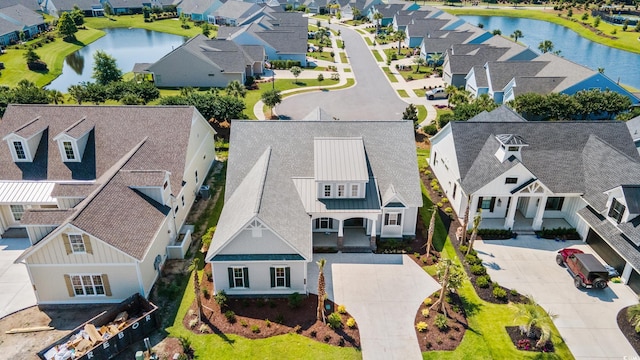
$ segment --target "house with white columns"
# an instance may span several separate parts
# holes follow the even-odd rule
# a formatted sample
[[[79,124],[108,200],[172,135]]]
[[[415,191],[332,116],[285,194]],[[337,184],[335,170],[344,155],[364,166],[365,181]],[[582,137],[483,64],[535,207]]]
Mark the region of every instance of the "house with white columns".
[[[450,122],[431,139],[432,145],[429,162],[442,190],[447,196],[453,209],[462,218],[468,205],[470,219],[480,210],[482,219],[481,228],[510,229],[519,232],[531,232],[545,228],[574,227],[582,238],[594,248],[604,260],[616,268],[635,291],[640,292],[640,158],[625,122],[611,121],[528,122],[507,107],[503,106],[491,112],[484,112],[467,121]]]

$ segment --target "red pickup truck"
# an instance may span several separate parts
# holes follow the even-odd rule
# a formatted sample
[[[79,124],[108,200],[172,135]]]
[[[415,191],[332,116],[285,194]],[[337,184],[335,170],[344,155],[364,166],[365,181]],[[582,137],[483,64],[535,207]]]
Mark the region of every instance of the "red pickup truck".
[[[608,286],[609,274],[608,270],[602,265],[594,255],[585,253],[579,249],[565,248],[558,251],[556,258],[556,262],[561,266],[566,266],[569,271],[574,277],[574,285],[578,288],[584,287],[589,288],[603,289]]]

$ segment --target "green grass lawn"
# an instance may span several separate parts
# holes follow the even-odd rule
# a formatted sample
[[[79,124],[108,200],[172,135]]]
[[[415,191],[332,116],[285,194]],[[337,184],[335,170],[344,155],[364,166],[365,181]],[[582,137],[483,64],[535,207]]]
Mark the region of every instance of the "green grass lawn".
[[[392,83],[397,82],[399,82],[398,81],[394,74],[392,74],[390,68],[388,67],[382,67],[382,71],[383,70],[385,74]]]
[[[405,71],[399,71],[400,75],[406,80],[404,81],[410,81],[410,77],[412,79],[422,79],[431,74],[431,70],[425,67],[420,67],[419,72],[415,71],[417,67],[418,66],[412,66],[413,70]]]
[[[307,56],[315,59],[328,61],[333,62],[333,57],[332,57],[330,52],[322,51],[324,52],[313,52],[307,53]]]
[[[339,53],[339,54],[341,62],[342,63],[348,64],[346,63],[348,63],[348,59],[346,53],[342,52]]]
[[[373,41],[368,37],[366,37],[364,38],[366,43],[368,44],[366,45],[373,46]]]
[[[336,42],[338,48],[342,48],[344,43],[343,40],[337,39]]]
[[[404,98],[408,98],[409,97],[409,93],[408,95],[407,91],[400,89],[401,90],[397,90],[397,91],[400,96],[400,97]]]
[[[56,38],[55,41],[44,45],[34,50],[48,66],[48,72],[42,73],[29,70],[23,57],[26,50],[7,49],[6,54],[0,55],[0,61],[5,63],[5,69],[0,77],[0,85],[15,86],[20,80],[25,79],[34,83],[38,86],[43,86],[49,83],[61,73],[65,57],[103,36],[104,32],[92,29],[80,30],[76,35],[77,41],[73,42],[65,42],[60,38]]]
[[[372,50],[373,54],[377,62],[384,62],[382,56],[378,50]]]
[[[428,149],[418,148],[416,149],[417,153],[418,168],[422,171],[427,168],[428,164],[428,159],[430,155],[430,150]],[[426,207],[426,204],[425,206],[422,207]],[[424,197],[424,192],[423,195]]]
[[[417,89],[413,89],[413,92],[417,95],[415,96],[421,97],[425,97],[426,91],[425,89],[421,88]]]
[[[360,29],[354,29],[359,33],[365,35],[368,33]]]
[[[514,326],[515,310],[511,309],[508,305],[488,303],[479,298],[469,280],[467,278],[458,292],[463,301],[469,325],[462,342],[455,351],[437,351],[423,352],[423,359],[529,359],[574,359],[565,343],[563,343],[555,326],[552,327],[552,338],[555,348],[555,353],[547,354],[523,351],[517,350],[506,331],[504,326]],[[436,216],[436,226],[434,236],[434,246],[436,250],[441,251],[443,257],[451,259],[460,266],[460,261],[457,257],[446,230],[440,218]],[[429,198],[427,190],[422,183],[423,207],[419,210],[422,220],[428,222],[430,218],[430,209],[433,204]],[[426,162],[427,150],[418,149],[418,164],[421,169],[426,169]],[[432,272],[434,271],[425,267],[425,271]]]
[[[348,73],[352,72],[351,68],[344,68],[344,70],[343,68],[344,72]]]
[[[640,48],[638,40],[639,33],[633,31],[632,25],[626,32],[623,32],[620,26],[609,24],[604,21],[601,22],[598,28],[605,34],[609,35],[615,29],[617,29],[616,40],[603,37],[594,33],[580,24],[582,12],[574,11],[573,18],[578,20],[578,22],[574,22],[566,18],[566,12],[561,18],[557,14],[560,12],[548,12],[537,10],[519,9],[516,11],[512,9],[488,9],[478,7],[474,8],[458,8],[452,9],[448,8],[444,10],[452,14],[459,15],[500,16],[527,18],[551,22],[572,29],[580,35],[588,39],[601,44],[620,49],[636,53],[640,53]],[[590,17],[585,23],[592,24],[594,20]],[[503,34],[508,37],[510,34]],[[523,35],[527,35],[526,30]]]
[[[85,26],[96,29],[113,28],[139,28],[185,36],[192,37],[202,33],[202,28],[195,26],[192,22],[188,22],[190,29],[183,29],[181,26],[181,22],[177,19],[168,19],[158,20],[151,22],[144,22],[143,15],[132,15],[114,16],[110,18],[104,17],[85,17]],[[212,29],[210,37],[212,37],[217,34],[216,28]]]
[[[428,113],[426,107],[423,105],[416,105],[416,108],[418,112],[418,121],[419,123],[425,120],[427,116]]]

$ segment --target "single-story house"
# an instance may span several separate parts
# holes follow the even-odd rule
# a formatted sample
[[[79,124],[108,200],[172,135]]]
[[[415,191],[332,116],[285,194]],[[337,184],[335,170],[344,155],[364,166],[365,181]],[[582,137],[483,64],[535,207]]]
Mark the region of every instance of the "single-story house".
[[[480,212],[482,219],[481,228],[511,229],[518,232],[529,232],[546,228],[574,228],[604,259],[621,273],[623,278],[636,292],[640,291],[640,157],[624,122],[615,121],[528,122],[511,110],[503,106],[491,112],[485,112],[467,121],[451,122],[433,137],[429,162],[442,189],[450,200],[450,205],[459,217],[463,217],[468,206],[470,219]]]
[[[0,8],[0,45],[4,46],[15,43],[20,40],[20,34],[24,34],[24,39],[27,40],[46,29],[46,25],[43,16],[21,4],[14,5]]]
[[[304,120],[267,122],[233,121],[231,126],[230,149],[225,192],[225,204],[205,261],[212,264],[213,280],[216,292],[222,290],[231,295],[276,295],[308,292],[307,264],[311,262],[314,249],[331,249],[369,253],[376,245],[376,239],[415,237],[418,208],[422,206],[421,190],[416,158],[413,123],[405,121],[325,121]],[[392,152],[387,144],[394,144]]]
[[[58,17],[65,12],[72,12],[76,6],[81,10],[82,10],[85,16],[101,16],[105,14],[101,0],[41,0],[41,6],[43,11],[51,16]]]
[[[219,6],[208,17],[208,21],[217,25],[238,26],[252,23],[261,17],[263,14],[264,7],[257,4],[238,0],[229,0]]]
[[[189,16],[191,20],[196,21],[208,21],[208,17],[221,6],[223,5],[223,2],[219,0],[183,0],[177,6],[177,11],[179,16],[183,15]]]
[[[200,33],[154,63],[143,66],[136,64],[135,69],[137,73],[147,73],[152,75],[154,83],[159,87],[225,87],[232,81],[237,81],[244,85],[247,76],[253,76],[263,73],[265,53],[264,47],[259,45],[239,45],[230,40],[210,39]]]
[[[0,148],[0,236],[9,228],[25,228],[32,245],[15,260],[26,265],[39,304],[119,303],[135,292],[148,297],[167,257],[181,258],[190,243],[190,231],[181,235],[185,219],[209,170],[216,158],[213,129],[193,106],[89,106],[9,105],[0,124],[0,137],[6,145]]]

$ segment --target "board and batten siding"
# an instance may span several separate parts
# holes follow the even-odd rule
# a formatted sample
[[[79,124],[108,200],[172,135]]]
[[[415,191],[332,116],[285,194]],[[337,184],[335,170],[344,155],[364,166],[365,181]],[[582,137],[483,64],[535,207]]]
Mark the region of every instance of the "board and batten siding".
[[[253,231],[250,229],[243,229],[228,244],[219,251],[219,254],[295,254],[298,252],[287,244],[280,238],[271,231],[267,229],[262,229],[260,237],[253,237]]]
[[[72,229],[66,229],[45,244],[26,259],[27,265],[40,264],[109,264],[116,263],[120,264],[129,263],[134,263],[134,259],[119,251],[95,237],[89,236],[90,245],[92,254],[86,253],[68,253],[63,234],[70,233],[79,233],[79,231]]]
[[[56,265],[40,265],[30,266],[29,269],[35,290],[36,296],[39,304],[54,304],[101,303],[118,303],[135,293],[139,292],[139,284],[137,276],[132,275],[136,273],[135,264],[101,264],[79,265],[68,265],[64,266]],[[90,296],[70,296],[69,290],[65,279],[65,275],[90,275],[107,275],[111,292],[111,296],[102,295]]]
[[[264,261],[262,262],[236,262],[212,263],[213,269],[213,279],[216,292],[222,290],[231,295],[249,295],[290,294],[296,292],[302,294],[306,294],[306,287],[305,285],[307,273],[307,263],[304,261],[284,261],[280,262],[276,261]],[[246,267],[248,270],[249,288],[231,288],[229,285],[228,267]],[[270,267],[290,267],[290,287],[276,288],[271,288],[271,276]]]
[[[29,226],[27,227],[26,227],[29,238],[31,240],[32,244],[36,244],[37,243],[43,238],[54,230],[55,230],[56,226]]]
[[[161,264],[165,263],[167,256],[167,251],[166,249],[171,240],[169,230],[172,225],[169,223],[173,221],[170,216],[167,217],[158,231],[154,240],[147,252],[146,256],[139,265],[140,272],[144,289],[144,296],[147,297],[160,272],[154,266],[155,260],[157,256],[161,256]]]

